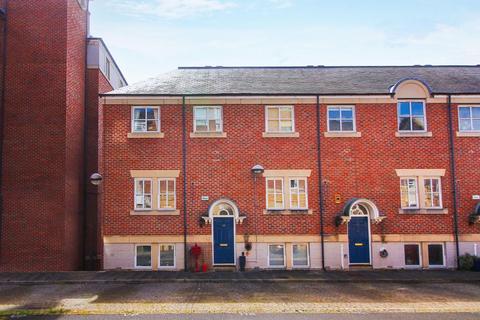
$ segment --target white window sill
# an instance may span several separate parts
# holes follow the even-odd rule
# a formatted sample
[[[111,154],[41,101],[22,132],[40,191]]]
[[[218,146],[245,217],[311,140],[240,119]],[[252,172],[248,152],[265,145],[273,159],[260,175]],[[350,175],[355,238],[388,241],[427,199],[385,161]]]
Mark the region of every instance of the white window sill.
[[[152,270],[152,266],[136,266],[135,265],[134,270]]]
[[[126,136],[129,138],[164,138],[164,133],[160,132],[131,132]]]
[[[147,216],[169,216],[180,215],[180,211],[175,209],[167,210],[132,210],[130,211],[130,215]]]
[[[425,132],[421,131],[419,132],[411,131],[397,131],[395,134],[396,137],[432,137],[432,132]]]
[[[190,134],[190,138],[226,138],[227,136],[228,135],[224,132],[191,132]]]
[[[263,138],[297,138],[299,137],[299,133],[297,132],[263,132],[262,135]]]
[[[361,132],[343,132],[340,131],[336,132],[324,132],[324,136],[330,138],[357,138],[361,137]]]
[[[448,214],[448,209],[444,208],[435,208],[429,209],[423,208],[409,209],[405,208],[403,209],[399,209],[399,214]]]
[[[309,215],[313,213],[312,209],[264,209],[263,212],[266,215]]]
[[[457,137],[480,137],[480,132],[474,132],[462,131],[464,132],[460,131],[461,132],[457,131],[456,134]]]

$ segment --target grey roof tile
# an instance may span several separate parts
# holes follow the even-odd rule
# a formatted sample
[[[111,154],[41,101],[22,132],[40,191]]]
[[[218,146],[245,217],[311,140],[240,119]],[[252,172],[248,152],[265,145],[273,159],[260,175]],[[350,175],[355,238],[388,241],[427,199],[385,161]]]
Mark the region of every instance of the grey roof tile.
[[[322,95],[343,94],[388,94],[390,87],[400,80],[407,78],[416,78],[422,80],[430,86],[433,93],[464,93],[469,94],[480,93],[480,66],[398,66],[332,67],[191,67],[181,68],[154,78],[118,89],[106,95],[263,95],[309,95],[318,94]]]

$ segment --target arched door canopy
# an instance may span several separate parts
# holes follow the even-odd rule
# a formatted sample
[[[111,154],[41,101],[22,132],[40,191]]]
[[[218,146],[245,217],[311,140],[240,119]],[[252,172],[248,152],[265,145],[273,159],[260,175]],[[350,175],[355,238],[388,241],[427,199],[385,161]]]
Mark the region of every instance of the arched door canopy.
[[[352,216],[368,216],[373,224],[377,224],[384,220],[386,217],[380,214],[378,208],[374,202],[368,199],[362,198],[352,198],[347,201],[338,220],[337,224],[344,224],[349,222]]]
[[[238,207],[235,202],[229,199],[225,198],[221,198],[211,203],[208,209],[208,215],[203,215],[202,217],[207,224],[210,224],[214,217],[225,217],[232,216],[237,224],[242,224],[246,216],[241,214],[240,213]]]

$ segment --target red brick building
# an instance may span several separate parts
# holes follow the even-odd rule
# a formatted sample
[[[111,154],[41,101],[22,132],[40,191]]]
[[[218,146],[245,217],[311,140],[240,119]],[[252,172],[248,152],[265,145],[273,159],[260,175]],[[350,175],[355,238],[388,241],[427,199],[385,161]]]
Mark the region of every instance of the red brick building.
[[[98,112],[100,107],[98,93],[106,92],[126,84],[108,51],[101,40],[88,38],[88,0],[4,0],[0,2],[1,13],[0,56],[1,66],[0,125],[1,198],[0,209],[0,271],[30,271],[75,270],[87,267],[94,267],[98,260],[96,215],[97,189],[92,190],[85,183],[87,177],[99,169],[98,146]]]
[[[227,67],[181,68],[161,77],[103,94],[103,217],[104,269],[175,269],[192,268],[194,260],[189,249],[196,244],[202,248],[200,262],[212,266],[235,266],[242,251],[246,254],[246,268],[349,268],[356,265],[368,265],[377,268],[452,268],[456,266],[457,256],[466,253],[476,254],[480,240],[478,218],[479,210],[480,120],[480,66],[344,67]]]

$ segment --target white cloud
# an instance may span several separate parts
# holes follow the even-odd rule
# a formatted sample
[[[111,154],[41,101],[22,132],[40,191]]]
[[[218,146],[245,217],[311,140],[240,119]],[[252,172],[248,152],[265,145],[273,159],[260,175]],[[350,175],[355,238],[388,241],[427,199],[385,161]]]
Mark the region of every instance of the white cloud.
[[[452,64],[480,64],[480,42],[476,40],[475,35],[480,33],[480,20],[476,17],[463,19],[461,23],[437,25],[410,33],[393,34],[385,29],[368,26],[344,26],[316,25],[291,27],[287,26],[227,26],[220,28],[207,26],[169,25],[152,25],[151,20],[125,24],[121,21],[116,25],[94,30],[103,36],[130,82],[138,81],[184,65],[359,65]]]
[[[222,11],[236,6],[236,4],[230,1],[218,0],[112,0],[110,3],[111,6],[124,11],[130,14],[139,15],[151,15],[166,18],[179,18],[218,11]]]

